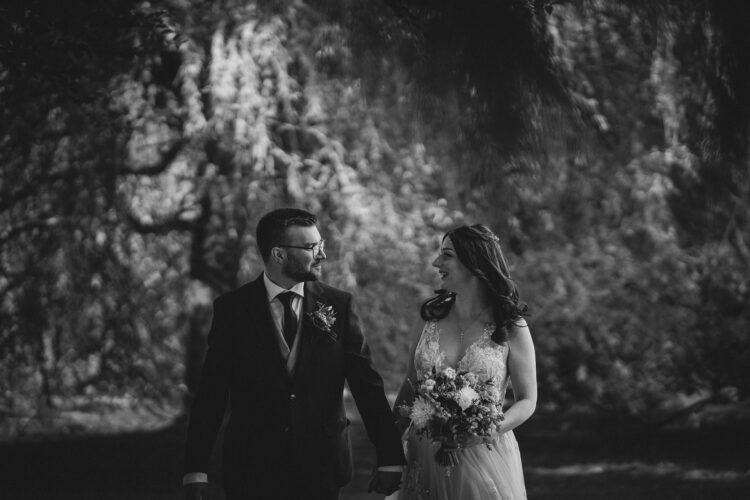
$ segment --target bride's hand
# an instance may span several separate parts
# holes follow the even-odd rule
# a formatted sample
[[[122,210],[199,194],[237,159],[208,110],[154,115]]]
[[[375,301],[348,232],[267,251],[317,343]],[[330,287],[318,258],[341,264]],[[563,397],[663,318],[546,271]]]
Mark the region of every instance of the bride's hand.
[[[462,448],[467,448],[479,445],[484,443],[484,438],[473,435],[462,435],[458,437],[458,441]]]
[[[444,437],[437,438],[444,448],[469,448],[484,443],[484,438],[468,434],[460,434],[454,438]]]

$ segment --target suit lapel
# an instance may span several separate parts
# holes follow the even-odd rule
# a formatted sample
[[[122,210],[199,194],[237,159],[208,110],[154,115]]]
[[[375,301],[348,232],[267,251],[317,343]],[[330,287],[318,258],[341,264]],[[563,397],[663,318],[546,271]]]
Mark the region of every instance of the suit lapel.
[[[325,299],[319,286],[314,282],[305,282],[305,293],[303,303],[300,334],[301,336],[297,362],[295,369],[295,374],[299,374],[303,369],[311,364],[314,345],[318,336],[322,334],[312,322],[310,318],[311,313],[316,310],[319,303],[325,303]]]
[[[325,299],[322,294],[322,291],[318,285],[314,282],[306,282],[305,284],[304,310],[304,317],[303,330],[306,330],[309,334],[311,329],[315,329],[315,327],[310,319],[310,315],[316,308],[319,303],[325,303]]]

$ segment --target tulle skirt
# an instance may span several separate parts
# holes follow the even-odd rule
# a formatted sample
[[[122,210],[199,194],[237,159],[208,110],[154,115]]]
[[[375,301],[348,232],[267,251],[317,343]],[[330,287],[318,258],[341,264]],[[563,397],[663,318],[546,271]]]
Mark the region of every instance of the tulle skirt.
[[[404,500],[518,500],[527,499],[519,447],[512,431],[504,433],[487,445],[483,444],[461,449],[458,453],[459,464],[449,468],[439,465],[433,457],[439,446],[427,438],[417,436],[410,430],[407,442],[407,465],[401,491],[389,498]]]

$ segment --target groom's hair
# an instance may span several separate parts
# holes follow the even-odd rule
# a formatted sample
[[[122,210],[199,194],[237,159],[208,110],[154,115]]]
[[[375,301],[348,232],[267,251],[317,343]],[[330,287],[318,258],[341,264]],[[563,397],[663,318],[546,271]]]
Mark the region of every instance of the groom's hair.
[[[317,224],[317,217],[313,214],[304,210],[295,208],[280,208],[267,213],[259,220],[256,230],[256,242],[262,258],[265,263],[268,259],[273,247],[285,243],[285,234],[288,227],[295,226],[302,226],[309,227]]]

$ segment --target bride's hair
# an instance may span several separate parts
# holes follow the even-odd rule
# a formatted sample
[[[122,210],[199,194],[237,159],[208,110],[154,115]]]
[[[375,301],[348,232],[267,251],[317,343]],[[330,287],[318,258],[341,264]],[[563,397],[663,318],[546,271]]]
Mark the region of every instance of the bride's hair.
[[[498,237],[486,226],[479,224],[469,226],[464,225],[447,232],[442,239],[450,238],[459,261],[475,276],[479,278],[490,298],[493,318],[496,328],[491,337],[493,341],[500,344],[508,340],[511,327],[521,318],[528,315],[526,305],[520,302],[518,287],[510,276],[508,266],[500,246]],[[421,307],[421,316],[426,321],[445,318],[456,301],[455,293],[442,289],[436,291],[437,295],[427,300]]]

